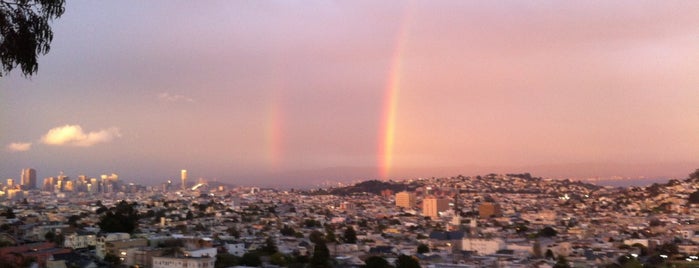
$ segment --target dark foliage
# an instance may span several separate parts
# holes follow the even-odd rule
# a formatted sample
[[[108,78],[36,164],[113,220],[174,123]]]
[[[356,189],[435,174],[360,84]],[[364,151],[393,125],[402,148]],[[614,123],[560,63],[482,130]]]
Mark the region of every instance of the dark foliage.
[[[130,204],[123,200],[117,204],[117,206],[111,209],[104,214],[100,219],[99,226],[103,232],[119,232],[132,233],[137,228],[138,220],[138,215],[136,209],[134,209],[135,203]]]
[[[561,256],[559,256],[557,262],[555,263],[553,267],[556,268],[569,268],[571,267],[569,263],[568,262],[565,257]]]
[[[258,267],[262,265],[262,262],[260,256],[255,253],[249,252],[247,253],[246,253],[241,257],[240,262],[239,264],[245,266]]]
[[[118,267],[121,263],[121,261],[119,257],[113,254],[109,253],[107,253],[104,258],[104,261],[108,263],[112,267]]]
[[[0,216],[2,216],[8,219],[14,219],[16,216],[12,208],[8,207],[4,212],[0,213]]]
[[[417,253],[422,254],[429,253],[430,251],[428,245],[424,244],[419,244],[417,248]]]
[[[699,190],[696,191],[690,194],[688,198],[688,202],[691,204],[699,204]]]
[[[328,248],[324,241],[321,240],[320,242],[315,244],[314,249],[313,255],[311,259],[311,266],[314,267],[331,267],[330,262],[330,253]]]
[[[49,22],[61,16],[65,10],[65,0],[0,0],[0,59],[2,66],[2,70],[0,70],[0,77],[8,73],[18,66],[26,77],[38,72],[38,56],[49,52],[53,34]]]
[[[379,256],[371,256],[365,260],[365,268],[388,268],[392,267],[385,259]]]
[[[553,237],[557,235],[557,231],[551,227],[547,227],[549,226],[545,227],[539,231],[539,236],[546,237]]]
[[[343,237],[344,242],[350,244],[356,244],[357,240],[357,238],[356,231],[350,226],[345,229]]]
[[[410,185],[406,185],[402,183],[393,182],[389,181],[389,182],[374,180],[369,180],[347,187],[331,189],[329,192],[331,194],[345,196],[350,195],[356,193],[372,193],[377,195],[381,195],[381,191],[388,189],[397,192],[407,190],[413,190],[418,186]]]
[[[234,255],[226,253],[219,253],[216,255],[215,268],[220,268],[236,266],[239,262],[240,258],[239,258]]]
[[[405,255],[401,255],[396,259],[395,263],[395,267],[398,268],[419,268],[421,267],[419,263],[414,257]]]
[[[284,225],[280,230],[280,234],[284,235],[285,236],[294,236],[296,232],[293,228],[287,225]]]
[[[278,249],[276,244],[273,238],[269,237],[267,237],[265,241],[265,245],[262,247],[262,251],[266,254],[271,255],[278,252]]]

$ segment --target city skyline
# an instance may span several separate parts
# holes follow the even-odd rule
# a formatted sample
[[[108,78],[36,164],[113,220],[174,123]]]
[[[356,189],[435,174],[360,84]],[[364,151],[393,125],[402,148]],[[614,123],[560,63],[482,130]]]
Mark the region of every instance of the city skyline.
[[[698,167],[699,112],[694,108],[699,99],[699,30],[698,3],[686,1],[646,2],[529,3],[525,2],[350,2],[346,3],[216,2],[207,5],[153,1],[136,5],[119,2],[67,2],[66,13],[51,24],[55,34],[50,53],[39,58],[39,72],[28,79],[16,71],[0,79],[0,178],[20,180],[22,169],[35,168],[38,180],[63,172],[72,176],[118,173],[123,179],[148,184],[176,180],[181,170],[187,169],[191,178],[204,178],[245,185],[310,185],[327,180],[387,179],[525,172],[548,177],[599,177],[612,176],[682,177]]]

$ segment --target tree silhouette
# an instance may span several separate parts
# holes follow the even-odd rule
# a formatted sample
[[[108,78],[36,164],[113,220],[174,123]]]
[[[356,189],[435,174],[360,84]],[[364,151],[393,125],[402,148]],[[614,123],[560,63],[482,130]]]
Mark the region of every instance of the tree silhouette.
[[[332,225],[326,225],[325,229],[326,231],[325,237],[325,241],[329,243],[336,242],[337,240],[336,235],[335,237],[334,229]]]
[[[406,255],[400,255],[395,261],[395,267],[398,268],[420,268],[421,266],[417,260],[414,257]]]
[[[554,254],[551,249],[547,249],[545,253],[545,258],[548,259],[554,259]]]
[[[0,216],[3,216],[8,219],[14,219],[16,216],[12,208],[10,207],[8,207],[4,212],[0,213]]]
[[[260,256],[255,253],[249,252],[244,254],[240,260],[240,265],[255,267],[257,267],[261,266],[262,262]]]
[[[344,242],[351,244],[356,244],[357,240],[356,231],[350,226],[351,227],[347,227],[347,228],[344,232],[343,239],[344,237]]]
[[[136,209],[134,209],[135,203],[130,204],[123,200],[118,203],[116,207],[111,209],[100,218],[100,222],[98,224],[102,231],[107,232],[122,232],[131,233],[137,228],[138,222],[138,215]]]
[[[539,235],[539,236],[546,237],[553,237],[557,235],[557,231],[551,227],[547,226],[540,230]]]
[[[688,199],[688,203],[691,204],[699,204],[699,190],[697,190],[689,195]]]
[[[267,254],[270,255],[271,255],[278,252],[278,249],[276,244],[273,238],[271,237],[267,237],[265,241],[265,245],[262,247],[262,251]]]
[[[424,244],[419,244],[417,248],[417,253],[422,254],[430,252],[428,245]]]
[[[379,256],[372,256],[368,258],[367,258],[365,262],[365,268],[388,268],[392,267],[385,259]]]
[[[316,244],[319,243],[325,239],[323,233],[317,230],[313,230],[309,235],[309,239],[312,243]]]
[[[315,244],[314,249],[313,255],[311,259],[311,263],[312,267],[331,267],[329,262],[330,258],[330,253],[328,248],[324,241],[325,240],[320,240],[319,242]]]
[[[65,10],[65,0],[0,0],[0,59],[2,67],[0,71],[0,77],[8,73],[15,68],[19,67],[25,76],[30,76],[38,71],[38,56],[49,52],[53,34],[49,22],[61,16]]]
[[[571,266],[568,262],[566,258],[562,256],[559,256],[557,261],[553,267],[556,268],[570,268]]]

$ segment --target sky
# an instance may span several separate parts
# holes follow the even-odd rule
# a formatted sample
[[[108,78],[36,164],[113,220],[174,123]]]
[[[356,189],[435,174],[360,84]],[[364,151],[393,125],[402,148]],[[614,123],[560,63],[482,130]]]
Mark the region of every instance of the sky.
[[[68,1],[65,14],[51,23],[55,35],[49,53],[39,58],[39,72],[26,79],[18,70],[0,78],[0,178],[20,178],[21,168],[35,168],[40,180],[63,172],[69,176],[118,173],[122,180],[151,184],[179,178],[180,169],[187,169],[190,177],[243,185],[278,186],[305,186],[324,182],[529,172],[543,177],[684,177],[699,166],[699,1],[204,1]]]

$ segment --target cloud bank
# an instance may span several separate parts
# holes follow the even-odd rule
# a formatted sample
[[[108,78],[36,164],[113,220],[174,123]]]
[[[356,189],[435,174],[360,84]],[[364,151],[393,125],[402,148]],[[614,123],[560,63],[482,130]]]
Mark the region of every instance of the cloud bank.
[[[88,147],[100,143],[104,143],[112,141],[113,139],[121,137],[119,129],[114,127],[97,131],[87,133],[83,132],[82,127],[78,125],[64,125],[66,126],[56,127],[50,130],[41,138],[41,142],[48,145],[61,146],[69,146]]]
[[[27,151],[31,149],[32,143],[19,142],[15,142],[7,145],[7,149],[10,151],[15,152],[20,152]]]

